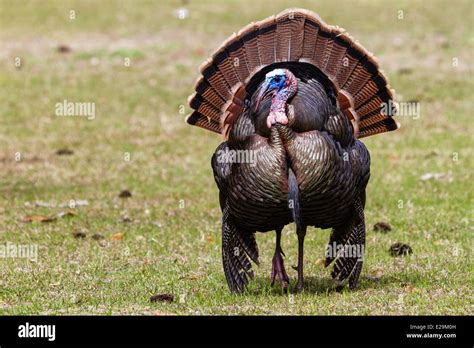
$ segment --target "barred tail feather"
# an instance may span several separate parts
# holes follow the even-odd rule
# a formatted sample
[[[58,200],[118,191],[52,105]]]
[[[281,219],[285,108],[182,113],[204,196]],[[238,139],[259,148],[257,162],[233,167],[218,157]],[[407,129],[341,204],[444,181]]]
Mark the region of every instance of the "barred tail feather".
[[[398,128],[398,124],[392,119],[393,112],[383,113],[383,108],[393,100],[394,94],[388,83],[385,75],[380,69],[376,58],[341,28],[329,25],[322,21],[318,15],[306,10],[298,9],[287,9],[279,14],[255,23],[251,23],[225,41],[213,55],[201,67],[201,78],[197,81],[194,94],[190,97],[189,104],[194,111],[187,119],[188,123],[216,132],[227,134],[241,111],[241,107],[249,96],[244,93],[246,85],[257,72],[271,64],[282,62],[305,62],[314,65],[332,81],[339,100],[350,101],[339,108],[353,122],[357,137],[362,137],[394,130]],[[241,94],[235,96],[236,90]]]

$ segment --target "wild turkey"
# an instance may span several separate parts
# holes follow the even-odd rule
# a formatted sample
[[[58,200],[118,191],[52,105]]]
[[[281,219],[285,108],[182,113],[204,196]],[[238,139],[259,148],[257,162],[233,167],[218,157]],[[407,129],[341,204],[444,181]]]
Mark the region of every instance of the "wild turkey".
[[[339,27],[329,26],[315,14],[307,10],[290,9],[256,23],[252,23],[230,37],[201,67],[201,76],[189,101],[194,112],[186,118],[188,123],[222,134],[226,139],[217,149],[212,158],[212,167],[218,188],[222,214],[222,253],[224,272],[231,292],[243,292],[253,275],[250,260],[259,265],[259,255],[255,236],[256,232],[276,231],[276,248],[272,263],[271,283],[278,276],[283,287],[287,288],[289,279],[284,266],[280,242],[282,227],[294,221],[298,238],[298,277],[296,291],[303,289],[303,245],[307,227],[332,228],[325,260],[326,267],[336,258],[331,276],[341,281],[348,279],[351,290],[356,286],[362,267],[362,255],[365,244],[365,229],[364,218],[365,190],[370,174],[370,158],[367,149],[358,138],[397,129],[398,125],[392,118],[395,112],[392,91],[373,56]],[[347,252],[351,247],[359,247],[359,254]],[[248,156],[243,161],[240,154]]]

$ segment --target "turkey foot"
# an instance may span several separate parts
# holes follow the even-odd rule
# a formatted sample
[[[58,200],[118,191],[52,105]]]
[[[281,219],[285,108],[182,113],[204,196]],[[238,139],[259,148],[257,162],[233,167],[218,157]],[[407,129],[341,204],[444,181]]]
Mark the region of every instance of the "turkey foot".
[[[289,278],[286,272],[282,255],[285,256],[282,250],[280,245],[282,228],[276,229],[276,246],[274,255],[272,261],[271,284],[273,286],[275,282],[275,278],[278,274],[283,290],[287,291],[286,290],[289,282]]]
[[[281,250],[276,250],[272,261],[271,284],[273,286],[275,282],[275,279],[277,275],[281,283],[283,290],[286,290],[289,282],[289,278],[286,272],[282,255],[284,256],[284,255],[283,251],[279,248],[276,248]]]

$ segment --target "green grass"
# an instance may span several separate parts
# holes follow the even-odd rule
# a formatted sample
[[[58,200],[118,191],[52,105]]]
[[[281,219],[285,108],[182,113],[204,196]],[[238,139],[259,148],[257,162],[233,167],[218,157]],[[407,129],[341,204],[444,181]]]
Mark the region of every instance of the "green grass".
[[[473,108],[473,4],[469,1],[423,1],[339,3],[306,1],[262,1],[190,2],[188,19],[178,20],[172,14],[183,2],[114,1],[0,1],[0,170],[0,243],[38,244],[38,262],[12,258],[0,259],[0,314],[442,314],[473,314],[472,238]],[[249,23],[292,6],[304,7],[319,13],[326,22],[342,26],[376,54],[402,100],[418,100],[421,105],[421,118],[399,117],[401,130],[363,140],[372,155],[372,175],[368,189],[366,219],[368,228],[365,264],[357,291],[336,292],[327,270],[316,262],[323,256],[329,232],[311,228],[307,233],[305,266],[306,286],[304,293],[292,296],[270,287],[269,279],[274,242],[274,233],[257,234],[262,266],[256,268],[256,279],[243,297],[229,294],[223,273],[220,252],[220,208],[210,165],[210,157],[222,138],[185,124],[181,109],[192,89],[200,63],[229,35]],[[32,207],[24,203],[38,201],[64,203],[74,199],[88,199],[89,205],[72,209],[77,214],[48,223],[20,223],[25,215],[53,215],[68,208]],[[96,119],[54,116],[55,104],[64,100],[96,102]],[[296,263],[297,241],[293,226],[286,227],[283,239],[287,268]],[[396,241],[412,245],[412,256],[392,258],[387,250]],[[174,293],[174,303],[150,303],[149,297],[158,293]],[[372,226],[379,221],[388,221],[394,228],[388,234],[373,231]],[[420,181],[420,176],[429,172],[447,173],[448,179]],[[59,156],[54,153],[62,147],[75,151],[72,156]],[[129,189],[133,195],[129,200],[117,198],[122,189]],[[86,239],[75,239],[72,233],[78,229],[86,230]],[[70,53],[58,53],[56,47],[61,44],[70,46]],[[21,57],[22,68],[14,68],[15,57]],[[69,20],[69,10],[76,10],[76,20]],[[115,233],[124,233],[123,240],[112,240]],[[91,237],[96,233],[105,236],[101,242]],[[126,223],[120,217],[126,214],[134,221]],[[404,20],[397,19],[399,9],[404,11]],[[289,270],[293,286],[296,272]],[[16,152],[21,153],[21,161],[14,161]],[[125,153],[130,153],[131,161],[124,161]],[[123,66],[128,56],[132,66]],[[455,56],[460,64],[452,67]]]

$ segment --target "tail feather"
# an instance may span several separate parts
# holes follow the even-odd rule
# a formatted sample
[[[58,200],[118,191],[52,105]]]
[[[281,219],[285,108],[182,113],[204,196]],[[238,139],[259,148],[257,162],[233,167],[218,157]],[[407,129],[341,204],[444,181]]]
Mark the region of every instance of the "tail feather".
[[[214,63],[218,68],[221,73],[227,84],[230,88],[240,82],[241,82],[239,76],[234,68],[232,59],[229,59],[229,54],[225,47],[224,47],[214,54],[213,59]]]
[[[259,28],[256,24],[253,22],[244,28],[237,34],[241,39],[244,45],[245,52],[248,66],[251,73],[255,68],[263,64],[261,63],[260,57],[258,41],[257,37]]]
[[[263,65],[267,65],[276,62],[275,47],[275,35],[274,35],[277,25],[275,20],[275,16],[271,16],[265,20],[258,22],[257,24],[259,28],[259,33],[257,37],[258,42],[259,46],[260,58]]]
[[[373,61],[367,56],[366,56],[360,60],[348,79],[342,87],[345,90],[355,97],[358,91],[367,83],[374,73],[377,73],[377,68]]]
[[[300,196],[298,184],[293,170],[289,167],[288,178],[288,195],[289,205],[292,212],[293,219],[297,227],[297,231],[301,231],[303,224],[301,219],[300,208]]]
[[[285,10],[276,17],[277,26],[275,35],[278,39],[276,43],[275,53],[276,53],[276,62],[289,61],[297,61],[301,56],[303,37],[304,39],[304,31],[303,31],[305,19],[305,14],[301,12],[296,12],[293,10]]]
[[[187,121],[189,124],[197,126],[217,133],[221,133],[221,124],[201,114],[197,111],[195,111],[190,115],[188,116]]]
[[[359,137],[364,137],[368,136],[385,132],[388,130],[395,130],[399,128],[399,125],[391,118],[386,118],[374,124],[370,125],[364,127],[363,131],[361,131]]]
[[[374,111],[378,110],[379,111],[383,108],[386,103],[387,98],[388,90],[383,90],[378,94],[374,96],[370,99],[362,106],[357,109],[357,113],[358,113],[360,119],[368,118],[369,114]]]
[[[275,62],[290,61],[291,41],[291,23],[285,13],[280,13],[282,14],[277,15],[276,20],[277,25],[275,35],[278,39],[275,43]]]
[[[302,57],[302,52],[304,36],[304,26],[306,15],[298,12],[290,11],[289,18],[292,24],[291,27],[291,36],[289,56],[289,61],[295,61]]]
[[[231,96],[230,91],[230,87],[222,73],[211,60],[207,60],[201,67],[201,72],[204,78],[208,83],[220,97],[224,100],[228,100]]]
[[[336,76],[338,71],[344,64],[343,58],[351,44],[350,39],[347,35],[346,36],[341,28],[340,30],[334,38],[331,51],[329,57],[325,66],[325,71],[328,76],[333,79],[337,81]]]
[[[232,101],[229,102],[227,107],[225,107],[225,111],[221,126],[223,133],[227,138],[230,131],[230,127],[235,121],[238,116],[243,111],[245,106],[244,102],[245,96],[245,87],[242,83],[236,86]]]
[[[386,78],[382,74],[378,73],[378,74],[374,76],[354,95],[354,99],[357,100],[357,104],[353,107],[359,108],[363,105],[374,95],[382,91],[386,90],[387,82]]]
[[[318,32],[318,38],[317,36],[316,46],[315,50],[313,54],[313,61],[316,66],[321,68],[323,67],[324,53],[332,35],[332,29],[331,27],[327,27],[321,26]]]
[[[316,20],[316,18],[306,17],[303,33],[304,35],[302,46],[302,52],[301,59],[312,60],[315,51],[317,38],[318,38],[318,33],[320,26]]]
[[[244,82],[251,72],[249,65],[247,61],[246,52],[244,45],[240,37],[234,34],[233,40],[230,41],[227,48],[227,53],[228,51],[230,61],[233,67],[240,82]]]
[[[334,42],[336,37],[339,33],[339,29],[337,28],[331,28],[330,35],[326,40],[325,50],[321,53],[322,58],[321,59],[321,63],[320,67],[325,73],[325,74],[329,76],[327,69],[328,63],[329,65],[331,55],[334,49]]]
[[[226,102],[209,83],[203,76],[196,82],[196,86],[195,88],[196,94],[200,95],[204,100],[206,100],[216,108],[220,110]]]
[[[203,99],[201,95],[196,94],[191,97],[190,105],[193,109],[219,123],[221,115],[220,114],[220,110],[218,109],[209,102],[207,100]]]
[[[356,42],[352,41],[351,46],[347,48],[346,52],[342,60],[342,64],[339,68],[336,75],[336,80],[340,86],[344,86],[354,71],[359,62],[359,60],[363,58],[365,54],[362,47]]]
[[[382,112],[384,106],[392,100],[394,94],[389,85],[374,56],[364,48],[341,28],[328,25],[312,12],[299,9],[288,9],[277,15],[248,25],[225,41],[217,51],[201,67],[202,76],[196,84],[195,93],[191,98],[189,104],[197,112],[188,117],[187,122],[216,132],[215,122],[220,125],[220,132],[227,135],[238,114],[239,108],[231,107],[233,117],[229,118],[229,103],[234,103],[237,86],[246,86],[257,72],[271,64],[282,62],[306,62],[314,65],[332,82],[339,100],[350,100],[341,110],[355,125],[354,129],[359,131],[359,137],[390,131],[398,128],[398,124],[392,119],[393,113],[387,114]],[[237,99],[243,102],[251,96],[246,95]]]

